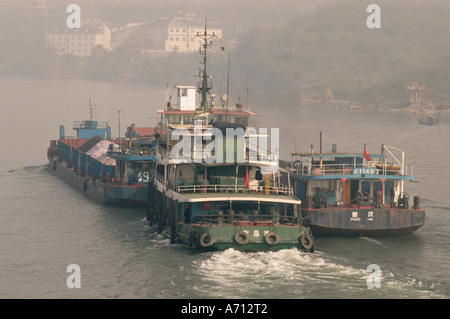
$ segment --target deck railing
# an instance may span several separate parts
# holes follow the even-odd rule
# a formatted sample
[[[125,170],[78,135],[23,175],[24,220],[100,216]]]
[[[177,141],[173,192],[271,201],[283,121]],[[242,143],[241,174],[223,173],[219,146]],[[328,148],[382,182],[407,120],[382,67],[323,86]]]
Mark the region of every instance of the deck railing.
[[[296,166],[289,163],[286,166],[289,170],[297,174],[313,176],[322,175],[400,175],[404,176],[413,175],[413,165],[404,165],[403,170],[401,165],[397,165],[380,163],[358,164],[354,165],[346,164],[317,164],[301,166]]]
[[[277,224],[289,225],[294,226],[302,225],[303,219],[302,217],[288,216],[279,216],[272,214],[251,214],[239,213],[227,211],[224,211],[218,215],[217,211],[216,214],[202,215],[197,215],[193,217],[190,223],[203,224],[228,224],[238,226],[250,225],[255,226],[261,225],[262,226],[271,226]]]
[[[243,163],[249,163],[260,164],[266,166],[278,167],[278,158],[276,154],[271,154],[271,152],[260,147],[247,144],[245,148],[240,151],[238,150],[232,154],[235,162],[242,156]],[[162,158],[170,160],[176,160],[184,162],[214,162],[220,159],[223,163],[227,161],[227,153],[223,149],[223,158],[218,159],[215,157],[208,158],[205,149],[208,144],[204,144],[198,149],[191,149],[189,155],[187,156],[172,154],[172,146],[158,145],[157,152]]]
[[[292,187],[277,183],[276,185],[267,186],[263,185],[259,185],[253,186],[248,187],[243,185],[232,185],[210,184],[182,185],[175,185],[166,181],[164,177],[160,174],[156,172],[155,177],[156,181],[160,183],[166,187],[166,189],[170,189],[178,193],[246,193],[274,194],[280,194],[293,195],[294,191]]]
[[[232,193],[252,193],[275,194],[282,194],[293,195],[293,188],[284,185],[270,186],[256,186],[248,188],[248,187],[240,185],[217,185],[180,185],[175,188],[178,193],[207,193],[211,192]]]

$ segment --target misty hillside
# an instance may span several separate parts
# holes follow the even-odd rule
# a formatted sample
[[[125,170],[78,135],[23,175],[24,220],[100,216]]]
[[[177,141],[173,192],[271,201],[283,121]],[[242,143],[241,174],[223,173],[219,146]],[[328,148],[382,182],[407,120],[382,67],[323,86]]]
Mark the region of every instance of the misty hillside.
[[[417,81],[426,88],[423,98],[425,102],[432,103],[441,108],[450,107],[448,99],[450,70],[450,43],[449,39],[450,21],[450,3],[446,1],[377,1],[381,8],[381,29],[369,29],[366,25],[366,20],[370,13],[366,13],[367,6],[372,1],[342,1],[335,4],[324,5],[312,13],[302,17],[294,18],[285,26],[249,35],[242,41],[237,54],[241,63],[240,69],[248,68],[253,88],[262,87],[265,92],[269,84],[278,94],[294,96],[304,99],[329,99],[348,100],[365,104],[389,104],[397,107],[408,102],[409,96],[405,87]]]
[[[406,105],[410,99],[406,87],[416,82],[426,87],[423,97],[424,104],[433,105],[438,109],[450,108],[448,99],[450,71],[450,2],[446,0],[381,0],[376,2],[381,8],[381,29],[369,29],[365,23],[369,15],[365,8],[374,1],[362,0],[284,0],[279,2],[254,0],[238,1],[178,0],[156,1],[134,0],[126,3],[118,0],[80,0],[84,14],[98,14],[113,27],[131,21],[143,21],[181,11],[208,17],[208,21],[220,21],[224,30],[224,36],[231,44],[224,52],[212,53],[211,60],[217,88],[219,80],[222,93],[227,73],[227,54],[231,53],[232,85],[241,87],[230,90],[243,96],[247,82],[252,96],[283,97],[293,100],[341,101],[354,104],[399,107]],[[67,16],[65,9],[69,1],[48,1],[52,13],[42,16],[25,6],[28,0],[21,0],[25,5],[2,5],[0,12],[0,73],[40,76],[51,74],[65,74],[103,81],[113,81],[121,74],[133,74],[137,80],[160,85],[178,79],[183,72],[191,76],[198,72],[198,54],[172,54],[159,58],[142,56],[140,52],[147,45],[146,30],[136,31],[126,44],[108,53],[100,48],[93,51],[91,57],[57,56],[45,49],[44,34],[64,22]],[[185,69],[194,62],[191,72]]]

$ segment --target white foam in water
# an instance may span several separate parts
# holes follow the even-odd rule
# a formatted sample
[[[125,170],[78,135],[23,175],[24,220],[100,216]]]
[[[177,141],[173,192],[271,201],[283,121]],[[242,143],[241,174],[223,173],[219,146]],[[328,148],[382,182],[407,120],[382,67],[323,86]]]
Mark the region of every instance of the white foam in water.
[[[345,277],[358,282],[366,276],[366,272],[329,262],[319,253],[312,254],[301,252],[295,249],[282,250],[277,252],[244,253],[230,249],[223,252],[213,254],[210,259],[197,261],[198,271],[204,281],[209,287],[209,292],[213,297],[244,298],[305,298],[315,294],[318,287],[327,288],[331,284],[341,284]],[[335,279],[339,278],[339,282]]]
[[[423,289],[419,289],[418,285],[410,280],[406,282],[399,281],[392,273],[381,272],[381,288],[369,289],[367,285],[367,277],[372,274],[367,272],[366,268],[362,269],[337,263],[330,260],[320,252],[312,253],[307,253],[292,249],[283,250],[275,252],[244,253],[231,249],[225,251],[212,254],[205,259],[199,259],[194,262],[198,274],[202,280],[196,287],[199,291],[207,291],[207,297],[218,298],[318,298],[385,298],[432,297],[430,292]]]

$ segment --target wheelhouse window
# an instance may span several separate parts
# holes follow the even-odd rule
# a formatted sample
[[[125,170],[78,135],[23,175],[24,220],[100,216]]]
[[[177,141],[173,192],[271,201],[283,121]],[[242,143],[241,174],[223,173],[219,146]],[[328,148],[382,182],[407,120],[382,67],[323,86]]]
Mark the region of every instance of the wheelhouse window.
[[[170,116],[169,119],[169,123],[174,124],[180,124],[181,122],[181,116]]]
[[[193,124],[193,116],[184,116],[183,119],[183,124]]]

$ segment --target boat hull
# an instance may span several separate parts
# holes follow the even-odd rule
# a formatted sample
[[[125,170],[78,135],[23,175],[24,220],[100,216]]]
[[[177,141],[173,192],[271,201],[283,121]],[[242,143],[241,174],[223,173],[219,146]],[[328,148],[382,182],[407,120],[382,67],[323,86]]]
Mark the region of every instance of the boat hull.
[[[375,237],[412,234],[425,224],[425,211],[420,209],[375,208],[348,208],[326,207],[328,208],[310,209],[303,209],[302,214],[315,236],[333,235],[338,236],[371,236]]]
[[[284,249],[296,248],[306,251],[313,252],[314,250],[312,233],[308,227],[295,225],[295,226],[267,223],[267,225],[260,225],[253,223],[241,223],[237,221],[232,224],[213,224],[209,223],[187,224],[179,223],[176,237],[178,242],[199,251],[222,251],[230,248],[245,252],[268,251],[278,251]]]
[[[139,206],[145,206],[148,200],[148,188],[147,184],[121,185],[116,185],[104,183],[98,180],[94,182],[91,178],[77,174],[69,167],[65,161],[59,161],[57,158],[49,157],[49,171],[62,179],[79,191],[97,202],[107,204],[111,204]]]

